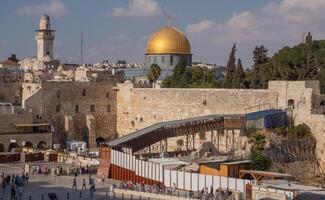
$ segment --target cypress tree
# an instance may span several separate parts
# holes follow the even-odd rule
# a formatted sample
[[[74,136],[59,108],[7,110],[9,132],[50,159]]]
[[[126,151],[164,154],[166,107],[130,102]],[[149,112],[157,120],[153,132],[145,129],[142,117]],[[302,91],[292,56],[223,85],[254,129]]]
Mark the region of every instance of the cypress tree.
[[[314,42],[313,42],[311,33],[309,32],[306,38],[303,50],[304,61],[303,62],[301,71],[299,74],[299,75],[298,79],[303,80],[313,79],[317,75],[319,66],[318,68],[317,60],[314,54],[315,50],[315,47]]]
[[[261,79],[260,78],[260,67],[268,62],[267,52],[269,51],[262,45],[260,46],[256,46],[253,52],[253,56],[254,66],[253,64],[252,69],[251,86],[249,87],[254,88],[261,88],[263,84]]]
[[[236,50],[236,43],[235,43],[232,48],[231,52],[229,56],[229,59],[227,63],[226,69],[226,73],[224,81],[224,87],[227,88],[232,88],[233,86],[234,75],[236,68],[236,60],[235,56]]]
[[[245,77],[245,75],[243,67],[241,60],[242,59],[238,59],[237,61],[237,65],[234,75],[233,88],[241,88],[241,85]]]

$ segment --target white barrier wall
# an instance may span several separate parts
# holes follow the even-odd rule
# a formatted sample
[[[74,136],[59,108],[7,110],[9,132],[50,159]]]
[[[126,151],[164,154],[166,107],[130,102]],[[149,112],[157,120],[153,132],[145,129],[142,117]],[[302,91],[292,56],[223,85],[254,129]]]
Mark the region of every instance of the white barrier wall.
[[[134,171],[138,175],[156,181],[163,182],[166,187],[171,187],[175,184],[178,189],[186,190],[191,191],[200,191],[205,187],[210,188],[211,185],[215,191],[217,189],[221,187],[224,189],[228,188],[232,190],[236,190],[245,193],[245,185],[248,183],[252,183],[248,180],[240,179],[226,177],[216,176],[179,171],[163,169],[162,165],[155,163],[136,159],[133,155],[114,150],[111,150],[111,163],[118,166],[122,167],[126,169]]]
[[[221,187],[221,188],[225,189],[228,188],[232,190],[236,190],[241,192],[244,193],[245,191],[245,185],[248,183],[252,183],[248,180],[240,179],[225,177],[218,176],[214,176],[202,174],[193,173],[178,171],[164,169],[164,185],[167,187],[171,187],[175,184],[177,188],[185,190],[199,191],[203,189],[205,187],[210,188],[211,185],[214,190],[215,190]]]

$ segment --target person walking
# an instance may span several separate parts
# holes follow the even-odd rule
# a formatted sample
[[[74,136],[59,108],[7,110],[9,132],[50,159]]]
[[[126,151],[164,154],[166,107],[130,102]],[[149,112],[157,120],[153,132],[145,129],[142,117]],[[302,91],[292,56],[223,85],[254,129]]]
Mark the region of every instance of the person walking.
[[[11,188],[11,195],[10,200],[16,200],[16,191],[14,185],[12,185]]]
[[[96,186],[95,179],[92,179],[91,184],[91,189],[92,191],[96,191],[95,186]]]
[[[82,190],[85,189],[86,190],[87,189],[86,186],[86,181],[84,177],[83,180]]]
[[[3,191],[5,191],[6,185],[6,179],[4,178],[3,177],[2,184]]]
[[[72,189],[76,189],[77,191],[76,178],[73,179],[73,184]]]

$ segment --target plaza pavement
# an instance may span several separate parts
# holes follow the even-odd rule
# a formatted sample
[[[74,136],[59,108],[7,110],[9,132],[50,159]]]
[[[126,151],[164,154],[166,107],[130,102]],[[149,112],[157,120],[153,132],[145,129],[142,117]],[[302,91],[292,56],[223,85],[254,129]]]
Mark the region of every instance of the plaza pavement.
[[[74,176],[73,175],[67,176],[46,175],[40,174],[34,175],[30,174],[29,183],[24,185],[24,189],[23,200],[43,200],[42,195],[44,196],[44,200],[49,200],[48,193],[56,193],[59,200],[64,200],[68,199],[68,195],[70,200],[84,200],[89,199],[104,200],[113,199],[113,194],[108,192],[110,184],[119,184],[113,180],[105,180],[104,184],[96,179],[96,192],[94,192],[92,197],[89,190],[81,190],[83,179],[84,178],[86,179],[87,189],[89,188],[88,182],[89,174],[82,175],[78,175],[77,180],[77,186],[78,190],[71,190]],[[23,170],[24,165],[0,165],[0,174],[2,170],[6,174],[21,174]],[[7,186],[4,191],[0,187],[0,200],[10,200],[10,186]],[[96,178],[96,176],[92,174],[92,178]],[[117,195],[115,199],[121,199]],[[79,197],[81,192],[81,198]],[[53,167],[57,165],[56,163]]]

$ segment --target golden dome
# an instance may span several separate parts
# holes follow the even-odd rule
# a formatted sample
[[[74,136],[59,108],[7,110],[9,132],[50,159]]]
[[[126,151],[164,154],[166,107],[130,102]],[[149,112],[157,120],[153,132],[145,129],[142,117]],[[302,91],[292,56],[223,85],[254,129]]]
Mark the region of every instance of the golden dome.
[[[147,50],[146,54],[191,54],[191,49],[189,41],[183,33],[174,27],[170,26],[167,26],[162,28],[151,36],[147,44]]]

